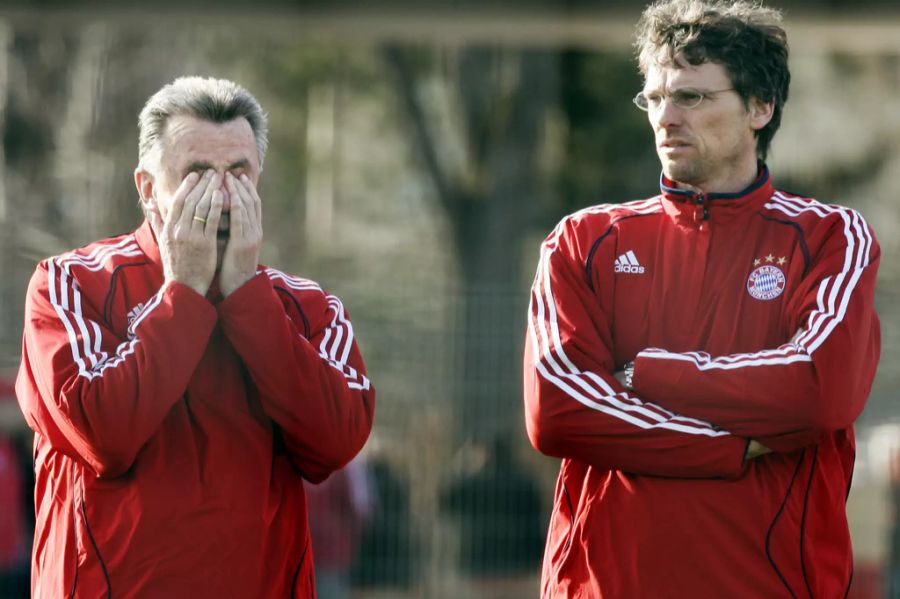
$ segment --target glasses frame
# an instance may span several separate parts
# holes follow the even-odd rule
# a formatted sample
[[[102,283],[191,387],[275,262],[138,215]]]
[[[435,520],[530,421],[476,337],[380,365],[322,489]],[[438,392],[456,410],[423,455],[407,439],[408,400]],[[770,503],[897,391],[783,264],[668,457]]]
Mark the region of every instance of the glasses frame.
[[[737,91],[733,88],[705,91],[694,88],[687,87],[674,90],[660,95],[662,99],[669,98],[674,105],[689,110],[697,107],[709,96],[720,93],[731,91]],[[639,91],[631,101],[641,110],[647,113],[652,109],[644,91]],[[686,92],[697,94],[698,100],[692,103],[686,103],[682,100],[678,101],[678,94],[682,94]]]

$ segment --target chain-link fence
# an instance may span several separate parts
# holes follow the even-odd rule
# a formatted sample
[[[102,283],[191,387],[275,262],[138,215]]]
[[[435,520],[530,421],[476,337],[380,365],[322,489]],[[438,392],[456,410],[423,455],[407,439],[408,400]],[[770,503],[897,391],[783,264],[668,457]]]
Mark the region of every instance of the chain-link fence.
[[[309,495],[322,597],[536,597],[541,555],[558,462],[533,451],[524,436],[520,368],[527,299],[539,241],[557,218],[574,209],[556,176],[575,150],[564,103],[568,60],[563,49],[525,55],[528,49],[402,46],[387,54],[379,42],[297,42],[290,31],[276,28],[253,48],[236,41],[227,27],[169,27],[148,32],[132,25],[82,23],[76,28],[11,20],[0,27],[0,112],[4,134],[0,190],[0,372],[10,379],[18,366],[24,289],[37,259],[132,228],[140,221],[132,179],[137,153],[136,116],[145,98],[176,75],[199,72],[234,78],[253,90],[270,112],[273,136],[263,182],[266,263],[318,281],[346,304],[378,395],[375,429],[360,459]],[[897,54],[856,55],[867,68],[848,76],[827,49],[794,48],[806,75],[798,78],[773,155],[773,171],[801,190],[860,209],[872,219],[885,251],[878,301],[884,332],[883,362],[859,435],[861,463],[850,511],[860,571],[882,572],[888,549],[889,510],[886,478],[877,457],[890,431],[871,441],[870,427],[898,422],[894,390],[900,385],[900,277],[897,264],[900,212],[893,175],[900,151]],[[832,140],[847,138],[856,145],[848,156],[808,142],[802,113],[811,105],[830,123]],[[591,68],[618,82],[633,81],[628,47],[587,53]],[[657,176],[655,157],[640,154],[627,169],[634,183],[609,185],[623,194],[652,190]],[[541,116],[541,130],[523,137],[502,128],[511,109]],[[606,197],[605,178],[592,175],[574,201],[620,201],[633,197]],[[846,111],[869,98],[879,97],[878,118],[846,125]],[[5,410],[2,429],[25,445],[28,437],[22,422]],[[512,164],[528,167],[526,190],[514,185],[516,177],[495,175]],[[603,162],[626,146],[617,144],[577,163]],[[538,95],[523,83],[557,86]],[[569,171],[564,188],[578,187],[578,173]],[[416,132],[415,123],[426,123],[430,138]],[[858,84],[834,88],[841,75]],[[633,89],[620,89],[621,102],[627,105]],[[482,123],[481,138],[467,128]],[[619,165],[605,177],[622,177]]]

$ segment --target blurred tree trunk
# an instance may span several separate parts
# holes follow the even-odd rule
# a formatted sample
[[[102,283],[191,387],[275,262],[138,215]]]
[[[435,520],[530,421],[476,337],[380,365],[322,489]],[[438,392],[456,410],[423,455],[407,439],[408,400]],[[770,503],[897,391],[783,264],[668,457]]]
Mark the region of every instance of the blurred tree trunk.
[[[65,106],[68,99],[68,75],[78,44],[77,36],[68,31],[58,31],[53,36],[32,28],[11,26],[3,29],[1,44],[5,66],[3,74],[4,108],[2,116],[3,138],[3,203],[0,215],[0,252],[0,277],[7,281],[0,296],[0,341],[6,346],[18,346],[21,340],[11,338],[20,330],[23,312],[22,302],[28,280],[22,273],[31,272],[37,259],[64,248],[70,230],[63,216],[61,190],[53,168],[56,145],[56,133],[65,114]],[[47,224],[40,228],[23,227],[21,223],[40,222]],[[14,370],[16,363],[0,363],[0,368]]]
[[[385,60],[396,76],[401,99],[405,108],[415,149],[435,187],[437,198],[451,224],[461,279],[458,340],[461,353],[458,378],[459,435],[484,438],[502,431],[521,431],[521,356],[527,301],[527,286],[523,284],[523,241],[531,229],[547,184],[541,179],[539,157],[543,146],[547,114],[557,101],[557,60],[554,52],[531,50],[464,49],[444,58],[455,77],[453,89],[460,117],[466,165],[455,169],[451,166],[452,140],[439,136],[421,92],[423,82],[415,64],[415,51],[393,46],[384,49]]]
[[[174,32],[149,38],[146,33],[108,25],[70,27],[15,24],[0,29],[0,81],[4,95],[0,100],[0,127],[4,131],[0,159],[0,274],[7,283],[0,287],[0,347],[19,348],[25,288],[37,261],[100,238],[129,231],[141,220],[131,173],[137,162],[136,109],[183,65],[173,66],[168,57],[195,42]],[[0,355],[0,370],[15,371],[18,351]]]

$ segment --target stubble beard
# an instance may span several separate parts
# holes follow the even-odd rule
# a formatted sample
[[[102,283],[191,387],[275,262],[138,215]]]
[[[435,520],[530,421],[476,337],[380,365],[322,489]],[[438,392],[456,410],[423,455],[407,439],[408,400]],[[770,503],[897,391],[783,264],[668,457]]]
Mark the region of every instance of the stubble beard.
[[[687,185],[697,186],[704,181],[705,170],[701,161],[697,159],[683,160],[669,161],[664,164],[664,170],[666,177],[675,182]]]

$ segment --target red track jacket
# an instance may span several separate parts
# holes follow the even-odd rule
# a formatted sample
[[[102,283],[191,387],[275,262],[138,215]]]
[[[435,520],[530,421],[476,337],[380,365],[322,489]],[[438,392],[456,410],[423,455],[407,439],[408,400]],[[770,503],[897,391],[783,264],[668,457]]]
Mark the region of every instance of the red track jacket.
[[[662,194],[646,201],[592,207],[565,218],[544,243],[532,292],[525,360],[525,399],[528,436],[539,451],[563,458],[545,553],[541,594],[546,598],[707,598],[844,597],[852,575],[852,552],[844,508],[856,452],[852,427],[870,391],[880,352],[880,331],[872,300],[880,251],[870,229],[858,212],[773,190],[765,167],[756,182],[742,193],[699,195],[675,189],[663,178]],[[611,374],[635,359],[634,392],[626,392]],[[744,462],[747,439],[758,439],[775,453]]]
[[[22,363],[16,387],[21,407],[35,435],[36,522],[32,582],[34,597],[209,598],[315,597],[302,477],[318,482],[351,459],[363,445],[371,428],[375,397],[341,302],[310,281],[265,268],[225,300],[212,303],[180,283],[164,285],[158,248],[148,223],[132,234],[98,242],[40,263],[28,289]]]

